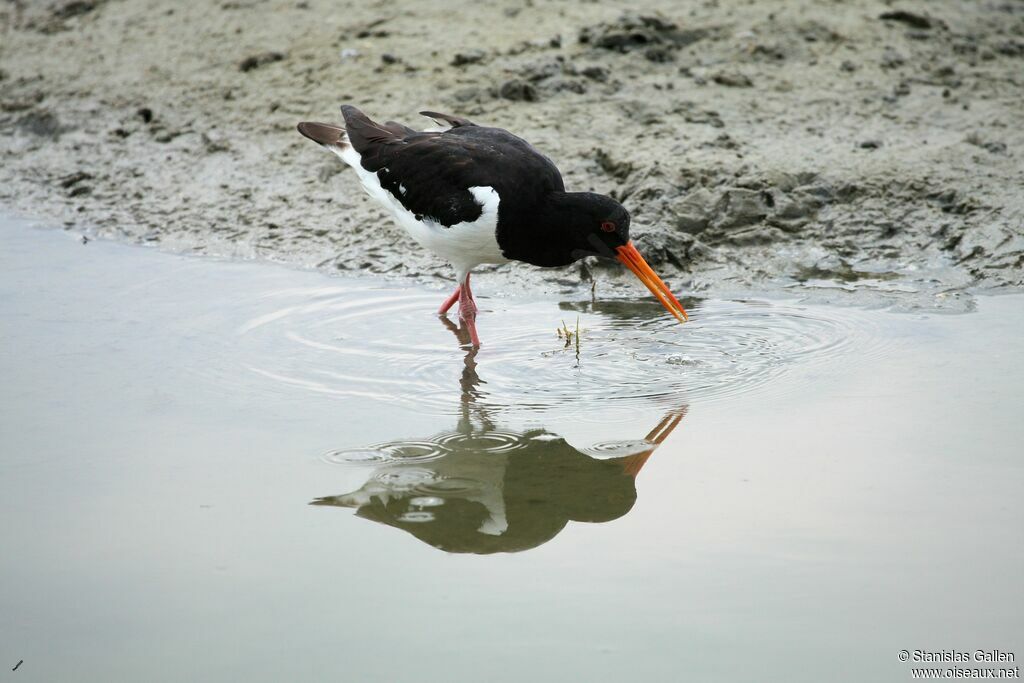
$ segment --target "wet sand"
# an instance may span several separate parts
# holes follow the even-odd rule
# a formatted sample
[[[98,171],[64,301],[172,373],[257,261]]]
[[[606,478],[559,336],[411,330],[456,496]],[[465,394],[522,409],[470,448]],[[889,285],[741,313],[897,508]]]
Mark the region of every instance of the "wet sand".
[[[488,680],[906,680],[899,649],[1020,649],[1023,554],[1018,537],[1022,517],[1019,394],[1024,377],[1022,296],[977,297],[977,313],[951,316],[868,311],[769,298],[691,301],[700,326],[668,327],[656,304],[622,298],[589,300],[589,295],[482,298],[483,351],[467,356],[453,333],[429,313],[438,293],[364,277],[333,277],[268,265],[178,256],[4,222],[0,227],[0,377],[0,658],[28,680]],[[579,314],[584,332],[580,359],[554,335],[556,321]],[[717,355],[709,340],[724,340],[731,329],[739,339]],[[405,387],[381,388],[415,365]],[[367,302],[393,319],[381,323],[363,310]],[[522,399],[547,387],[533,407]]]
[[[794,284],[815,283],[818,300],[907,308],[967,310],[972,291],[1020,287],[1024,279],[1024,107],[1024,6],[1019,2],[827,2],[800,0],[632,3],[632,15],[600,3],[338,3],[325,0],[160,3],[143,0],[61,2],[4,4],[0,9],[0,204],[89,233],[158,245],[169,250],[278,260],[332,271],[363,270],[437,283],[451,279],[448,268],[417,249],[367,200],[342,165],[294,132],[299,120],[337,120],[339,103],[355,103],[375,117],[425,125],[420,109],[447,111],[520,133],[559,163],[569,187],[613,193],[633,213],[638,245],[679,290],[714,297],[778,291]],[[619,274],[594,264],[557,271],[507,268],[493,274],[493,293],[542,288],[551,293],[587,288],[594,277],[607,290],[621,286]]]

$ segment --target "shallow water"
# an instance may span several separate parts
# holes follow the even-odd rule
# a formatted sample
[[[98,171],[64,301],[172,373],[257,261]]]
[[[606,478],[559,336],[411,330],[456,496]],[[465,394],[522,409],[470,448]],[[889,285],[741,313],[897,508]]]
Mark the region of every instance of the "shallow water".
[[[24,661],[16,675],[25,680],[447,680],[910,680],[899,649],[995,648],[1024,654],[1020,577],[1024,573],[1020,390],[1024,375],[1024,296],[982,298],[978,314],[933,317],[804,305],[791,301],[685,301],[694,321],[681,328],[648,299],[568,301],[487,297],[486,274],[479,279],[481,351],[460,347],[459,331],[431,314],[446,293],[368,279],[337,279],[260,264],[190,259],[6,223],[0,224],[0,312],[2,316],[0,431],[0,663]],[[579,353],[554,333],[564,323],[572,330],[582,331]]]

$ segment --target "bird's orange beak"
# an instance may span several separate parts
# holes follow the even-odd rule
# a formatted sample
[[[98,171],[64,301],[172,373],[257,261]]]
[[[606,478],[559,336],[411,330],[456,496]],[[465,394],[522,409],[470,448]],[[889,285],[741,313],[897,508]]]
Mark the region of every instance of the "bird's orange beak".
[[[667,310],[681,322],[687,321],[688,317],[685,310],[658,275],[653,271],[630,240],[626,245],[616,248],[617,259],[633,272],[662,304]]]

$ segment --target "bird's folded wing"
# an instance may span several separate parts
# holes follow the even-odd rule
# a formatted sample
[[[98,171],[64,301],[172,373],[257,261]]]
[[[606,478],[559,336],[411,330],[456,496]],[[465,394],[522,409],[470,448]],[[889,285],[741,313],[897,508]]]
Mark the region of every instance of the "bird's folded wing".
[[[349,135],[361,157],[361,164],[366,170],[376,173],[382,187],[418,219],[428,218],[446,227],[465,222],[471,222],[480,217],[482,209],[470,191],[470,187],[487,186],[486,175],[480,173],[479,152],[471,142],[435,133],[414,133],[410,135],[383,135],[378,131],[354,131],[350,125]]]

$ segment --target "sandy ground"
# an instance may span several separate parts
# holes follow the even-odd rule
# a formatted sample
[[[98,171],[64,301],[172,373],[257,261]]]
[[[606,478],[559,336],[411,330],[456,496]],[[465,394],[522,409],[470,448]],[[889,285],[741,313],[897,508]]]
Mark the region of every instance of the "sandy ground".
[[[0,202],[10,210],[60,221],[70,229],[194,252],[278,260],[331,270],[361,269],[439,282],[452,275],[390,223],[337,161],[294,132],[297,120],[337,120],[339,103],[355,103],[374,117],[417,124],[419,109],[447,111],[518,132],[557,161],[570,188],[613,193],[634,215],[634,237],[652,262],[683,292],[714,294],[798,287],[802,293],[869,303],[880,299],[910,307],[969,306],[969,292],[1024,285],[1024,1],[914,2],[739,1],[645,2],[630,8],[589,2],[369,2],[226,0],[216,3],[143,0],[62,0],[50,3],[6,0],[0,7]],[[626,281],[594,263],[553,272],[513,266],[487,277],[491,292],[545,282],[549,289],[576,288],[598,273],[603,287]]]

